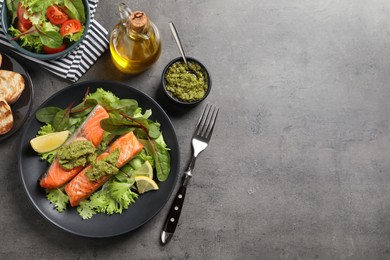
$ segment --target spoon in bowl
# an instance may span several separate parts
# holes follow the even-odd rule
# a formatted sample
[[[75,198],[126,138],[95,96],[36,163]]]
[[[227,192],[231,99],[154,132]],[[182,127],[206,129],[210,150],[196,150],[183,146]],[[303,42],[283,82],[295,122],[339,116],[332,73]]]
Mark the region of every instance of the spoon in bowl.
[[[169,23],[170,28],[175,40],[180,52],[185,64],[188,65],[187,62],[187,61],[182,45],[176,29],[174,24],[171,20]]]

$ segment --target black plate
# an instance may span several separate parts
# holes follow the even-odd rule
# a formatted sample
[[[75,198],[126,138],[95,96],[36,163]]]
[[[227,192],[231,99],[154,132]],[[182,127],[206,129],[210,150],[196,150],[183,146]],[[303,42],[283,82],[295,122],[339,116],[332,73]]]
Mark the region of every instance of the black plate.
[[[19,99],[14,104],[10,105],[12,112],[14,120],[14,124],[11,130],[7,133],[3,135],[0,135],[0,141],[1,141],[9,137],[17,131],[25,122],[28,117],[32,107],[33,91],[33,85],[30,77],[26,69],[18,62],[13,58],[7,55],[8,54],[1,53],[2,57],[2,63],[0,69],[13,71],[19,73],[24,77],[25,83],[25,88],[22,93]]]
[[[41,125],[32,115],[27,123],[21,141],[19,156],[19,166],[23,184],[28,196],[35,207],[47,220],[66,231],[78,235],[88,237],[111,237],[129,232],[141,226],[147,222],[158,213],[168,200],[173,190],[176,183],[179,169],[179,148],[177,139],[174,128],[169,118],[160,106],[151,98],[145,94],[135,89],[121,83],[106,81],[91,81],[72,85],[55,94],[42,104],[39,108],[49,106],[57,106],[63,108],[67,107],[72,101],[81,102],[89,86],[92,94],[98,87],[111,91],[119,97],[136,99],[142,109],[147,109],[151,108],[153,113],[150,119],[159,121],[166,142],[170,148],[171,160],[171,170],[169,178],[164,183],[158,183],[159,190],[146,193],[140,196],[135,203],[121,214],[108,215],[102,214],[97,214],[88,220],[82,220],[75,208],[68,208],[65,212],[61,213],[57,212],[45,197],[44,190],[38,185],[38,180],[48,167],[47,162],[43,162],[30,146],[29,142],[36,134]]]

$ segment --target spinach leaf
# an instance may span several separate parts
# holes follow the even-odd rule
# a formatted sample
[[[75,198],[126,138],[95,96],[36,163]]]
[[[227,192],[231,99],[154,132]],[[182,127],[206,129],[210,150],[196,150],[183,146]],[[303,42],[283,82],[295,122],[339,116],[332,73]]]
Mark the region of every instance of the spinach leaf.
[[[55,116],[58,112],[63,110],[57,107],[45,107],[40,109],[39,109],[36,114],[36,119],[41,122],[44,123],[52,123]]]
[[[156,169],[157,175],[157,179],[162,182],[166,180],[168,178],[170,171],[170,155],[167,149],[163,146],[158,143],[154,142],[156,150],[154,152],[154,156]]]
[[[152,138],[155,139],[159,137],[161,133],[160,132],[160,128],[158,123],[156,123],[152,122],[154,123],[149,123],[148,131],[148,135]]]
[[[43,45],[45,45],[51,48],[57,48],[61,46],[63,42],[63,39],[60,33],[55,31],[44,31],[40,29],[38,29],[39,37]]]
[[[61,110],[56,113],[53,119],[52,125],[56,131],[62,131],[67,129],[70,128],[71,124],[70,123],[70,112],[72,107],[74,103],[74,100],[65,110]]]
[[[83,3],[82,0],[64,0],[64,6],[66,7],[65,10],[67,14],[70,18],[79,20],[83,25],[85,22],[85,8]]]
[[[57,112],[53,119],[53,120],[52,124],[56,131],[62,131],[67,129],[69,125],[69,113],[65,110],[59,110],[61,111]]]
[[[138,103],[136,100],[130,99],[120,99],[110,104],[110,109],[108,110],[112,111],[112,110],[124,113],[128,115],[133,115],[135,111],[136,111],[138,107]]]
[[[111,118],[106,118],[108,119],[102,119],[100,123],[102,128],[106,131],[116,135],[122,135],[127,133],[133,130],[135,128],[132,126],[130,126],[122,124],[118,124],[115,120]]]
[[[87,115],[93,110],[94,106],[95,105],[91,105],[84,103],[86,102],[82,102],[71,109],[70,113],[71,113],[73,117],[77,117],[77,118],[86,116]]]
[[[13,24],[17,16],[17,11],[16,13],[17,7],[20,1],[18,0],[6,0],[6,4],[7,8],[9,14],[12,15],[11,18],[11,24]]]

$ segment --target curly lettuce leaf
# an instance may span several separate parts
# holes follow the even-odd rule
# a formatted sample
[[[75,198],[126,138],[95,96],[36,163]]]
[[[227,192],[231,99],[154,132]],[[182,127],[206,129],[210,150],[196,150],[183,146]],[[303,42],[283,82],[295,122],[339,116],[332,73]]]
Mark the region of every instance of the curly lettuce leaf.
[[[55,130],[52,125],[47,123],[47,124],[44,125],[40,127],[40,129],[38,131],[38,136],[40,136],[55,132]]]
[[[69,201],[69,197],[65,194],[64,189],[64,187],[60,188],[54,189],[46,189],[46,196],[50,202],[54,205],[55,209],[59,212],[63,212],[66,208]]]
[[[39,38],[39,34],[35,32],[23,35],[18,38],[18,42],[20,46],[30,51],[38,53],[42,53],[43,51],[43,45]],[[23,33],[13,26],[9,26],[9,32],[13,37],[17,37]]]
[[[55,132],[55,130],[52,125],[47,123],[48,124],[42,125],[38,131],[37,137],[38,136],[40,136]],[[52,163],[55,157],[57,148],[56,150],[55,150],[40,154],[41,159],[50,163]]]
[[[115,102],[119,100],[119,97],[118,97],[110,91],[105,90],[101,88],[98,88],[95,92],[90,94],[87,96],[86,103],[99,104],[106,108],[110,107],[110,104]]]
[[[77,207],[77,211],[81,217],[81,218],[85,220],[88,219],[92,218],[93,215],[97,213],[91,208],[91,204],[86,201],[81,201],[79,206]]]
[[[110,194],[114,200],[118,202],[122,205],[124,209],[128,209],[129,205],[134,203],[136,198],[138,198],[138,196],[136,193],[132,192],[130,188],[132,187],[133,183],[127,183],[119,182],[113,181],[115,182],[111,182],[109,186]]]
[[[124,209],[128,209],[129,205],[133,204],[139,195],[132,191],[131,189],[134,184],[134,178],[130,177],[125,172],[119,172],[115,177],[111,178],[108,182],[103,185],[102,189],[94,193],[87,199],[83,201],[80,205],[77,210],[83,219],[87,219],[91,218],[94,214],[99,213],[104,213],[109,215],[116,214],[121,214]]]
[[[51,31],[60,32],[60,27],[57,26],[52,24],[52,23],[45,21],[39,21],[39,24],[41,24],[41,29],[44,31]]]
[[[46,1],[38,0],[22,0],[23,6],[25,6],[28,12],[29,13],[31,14],[39,12],[45,12],[49,6],[56,4],[61,4],[63,0],[44,0]]]
[[[54,150],[52,151],[40,154],[41,159],[45,161],[46,161],[51,164],[53,161],[55,159],[57,150]]]

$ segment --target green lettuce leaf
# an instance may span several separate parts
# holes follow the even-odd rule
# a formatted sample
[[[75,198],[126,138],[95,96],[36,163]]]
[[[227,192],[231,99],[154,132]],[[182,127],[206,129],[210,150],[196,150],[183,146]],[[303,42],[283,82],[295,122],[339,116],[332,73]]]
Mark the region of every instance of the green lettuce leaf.
[[[82,23],[80,24],[84,24],[86,19],[85,16],[85,8],[82,0],[64,0],[64,6],[67,8],[64,8],[65,11],[70,18],[79,20]]]
[[[61,35],[58,31],[46,31],[42,28],[38,30],[39,34],[39,37],[42,44],[51,48],[57,48],[61,46],[63,42],[63,39]]]
[[[40,136],[55,132],[55,130],[51,124],[48,123],[40,127],[40,129],[38,131],[38,136]]]
[[[106,109],[110,107],[110,104],[115,102],[119,100],[119,99],[116,95],[109,91],[105,90],[101,88],[99,88],[93,93],[89,94],[87,98],[86,103],[91,104],[98,104],[102,105]]]
[[[118,202],[122,205],[124,209],[128,209],[129,205],[134,203],[136,198],[138,197],[138,195],[130,190],[133,184],[129,183],[117,182],[115,181],[110,183],[109,190],[110,190],[110,194],[114,200]]]
[[[16,12],[18,4],[19,4],[19,0],[6,0],[6,4],[8,12],[11,16],[11,23],[13,24],[17,16],[17,12]]]
[[[87,201],[81,201],[79,206],[77,207],[77,211],[81,217],[81,218],[85,220],[88,219],[92,218],[93,215],[97,213],[91,208],[91,204]]]
[[[69,201],[69,197],[65,194],[64,189],[64,187],[60,188],[54,189],[46,189],[46,196],[48,199],[54,206],[57,211],[62,212],[65,210],[67,205]]]
[[[20,36],[17,40],[20,46],[30,51],[38,53],[42,53],[43,47],[43,46],[40,40],[39,41],[39,36],[37,32],[33,32],[35,33],[31,33]],[[9,26],[9,33],[14,37],[16,37],[22,34],[20,31],[13,26]]]
[[[40,154],[41,160],[47,161],[48,163],[52,163],[56,156],[57,149],[49,152],[48,152]]]

